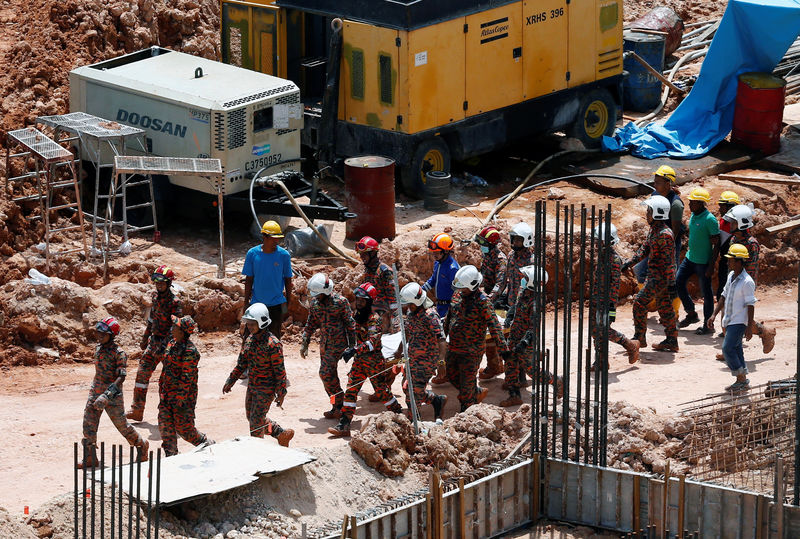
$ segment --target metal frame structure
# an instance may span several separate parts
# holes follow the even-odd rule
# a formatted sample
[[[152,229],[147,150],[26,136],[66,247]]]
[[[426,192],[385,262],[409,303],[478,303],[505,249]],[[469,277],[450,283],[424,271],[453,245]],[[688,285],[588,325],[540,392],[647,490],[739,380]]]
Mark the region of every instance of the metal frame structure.
[[[143,175],[162,174],[166,175],[177,174],[184,176],[192,176],[205,179],[212,184],[217,193],[217,201],[219,225],[219,244],[220,260],[218,270],[218,277],[224,277],[225,271],[224,246],[224,202],[222,182],[224,181],[221,161],[217,159],[140,156],[114,156],[114,179],[111,186],[117,186],[119,175],[128,175],[139,174]],[[109,241],[111,233],[111,222],[106,220],[105,233],[105,242]],[[109,210],[113,215],[114,197],[109,200]]]
[[[100,193],[101,170],[114,168],[114,157],[131,153],[145,155],[149,154],[146,134],[144,130],[104,119],[82,112],[75,112],[62,115],[37,117],[37,123],[53,128],[55,140],[60,144],[71,143],[76,144],[79,161],[78,174],[82,179],[83,169],[81,160],[85,155],[95,168],[95,181],[93,211],[90,215],[92,219],[92,255],[102,255],[106,266],[109,252],[108,235],[105,236],[104,241],[98,249],[97,229],[99,223],[105,228],[110,221],[123,227],[123,236],[127,242],[129,232],[138,232],[150,230],[158,231],[154,196],[151,175],[147,173],[142,180],[134,181],[130,175],[120,183],[118,177],[114,177],[107,194]],[[133,226],[128,223],[127,214],[128,210],[149,206],[152,210],[153,225]],[[127,188],[145,184],[149,190],[150,202],[127,206]],[[122,222],[113,222],[114,198],[123,197]],[[101,199],[106,201],[104,216],[99,214]],[[61,138],[66,133],[67,137]]]
[[[63,255],[82,251],[88,259],[85,225],[82,210],[78,175],[75,168],[75,156],[57,142],[32,126],[7,132],[6,151],[6,191],[12,197],[11,190],[15,182],[34,177],[38,194],[25,195],[11,199],[15,202],[22,202],[28,200],[39,200],[41,215],[29,217],[30,221],[41,217],[45,227],[45,250],[46,264],[49,268],[51,255]],[[53,234],[77,229],[81,230],[82,248],[70,249],[51,253],[51,241]],[[50,220],[51,211],[76,208],[79,224],[53,229]],[[23,170],[28,170],[27,161],[32,156],[34,160],[34,170],[9,178],[10,159],[19,158],[24,160]],[[52,206],[54,191],[70,187],[75,190],[75,202],[69,202]],[[59,178],[58,169],[68,169],[69,179]],[[18,146],[24,150],[17,153],[11,153],[12,146]]]

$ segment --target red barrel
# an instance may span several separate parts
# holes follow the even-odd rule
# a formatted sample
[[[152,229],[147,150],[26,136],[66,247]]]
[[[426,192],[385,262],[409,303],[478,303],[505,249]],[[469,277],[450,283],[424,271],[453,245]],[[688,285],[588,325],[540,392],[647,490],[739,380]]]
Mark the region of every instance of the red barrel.
[[[778,152],[780,148],[780,138],[784,105],[786,80],[767,73],[752,72],[739,75],[731,140],[768,155]]]
[[[349,211],[356,213],[357,217],[346,222],[346,239],[357,241],[367,234],[379,241],[384,238],[393,239],[395,235],[395,198],[394,175],[395,161],[389,158],[377,156],[365,156],[345,159],[345,200]]]
[[[629,25],[630,29],[635,30],[640,29],[649,30],[653,30],[665,33],[665,56],[669,56],[677,50],[680,45],[684,29],[684,21],[670,8],[662,6],[654,8],[644,15]]]

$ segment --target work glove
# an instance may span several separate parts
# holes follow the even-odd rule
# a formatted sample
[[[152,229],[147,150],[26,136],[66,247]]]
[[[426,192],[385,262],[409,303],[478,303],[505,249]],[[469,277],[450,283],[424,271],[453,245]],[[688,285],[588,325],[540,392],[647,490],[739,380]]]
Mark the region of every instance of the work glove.
[[[356,348],[354,347],[350,347],[345,350],[342,355],[342,359],[347,363],[356,353]]]
[[[303,359],[306,359],[308,354],[308,348],[309,344],[307,341],[303,341],[301,344],[300,350],[300,354]]]
[[[229,393],[231,391],[235,381],[228,379],[224,385],[222,389],[223,394]]]
[[[115,383],[111,383],[107,388],[105,392],[96,398],[93,405],[96,410],[102,410],[106,407],[110,400],[112,400],[121,394],[121,392]]]
[[[674,282],[667,285],[667,291],[670,301],[672,301],[678,297],[676,285]]]
[[[621,265],[621,272],[625,272],[626,271],[631,267],[631,264],[628,260]]]
[[[609,303],[608,316],[609,324],[614,323],[616,316],[616,308],[614,304],[613,303]]]
[[[505,361],[507,361],[511,359],[512,353],[511,351],[503,351],[498,355]]]
[[[530,345],[530,341],[526,340],[527,339],[522,339],[515,347],[514,351],[515,353],[520,354],[526,350]]]
[[[506,329],[510,328],[512,324],[515,317],[515,307],[508,310],[504,323],[504,328]]]

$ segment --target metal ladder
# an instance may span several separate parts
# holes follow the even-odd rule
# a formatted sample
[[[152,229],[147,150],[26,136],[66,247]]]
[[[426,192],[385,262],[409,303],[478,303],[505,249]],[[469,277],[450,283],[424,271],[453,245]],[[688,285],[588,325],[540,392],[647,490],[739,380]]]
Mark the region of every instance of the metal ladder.
[[[151,230],[157,235],[157,219],[152,181],[152,175],[148,173],[132,173],[120,171],[115,165],[108,194],[104,195],[98,194],[95,199],[95,213],[96,215],[98,200],[106,200],[106,217],[104,221],[104,259],[107,264],[107,254],[120,252],[121,247],[115,250],[109,249],[114,225],[121,225],[123,238],[122,246],[129,241],[129,233],[136,233]],[[128,212],[139,208],[151,208],[153,225],[136,226],[129,223]],[[149,192],[149,201],[129,205],[127,189],[143,185],[147,185]],[[117,199],[122,199],[122,221],[114,221],[113,218]],[[114,158],[122,157],[117,154]]]
[[[46,265],[49,269],[51,257],[81,252],[88,258],[85,224],[80,198],[80,188],[75,167],[76,156],[40,131],[32,127],[7,132],[6,145],[6,168],[7,174],[5,188],[12,201],[20,203],[31,200],[38,200],[41,214],[25,217],[30,221],[42,218],[45,228],[44,236]],[[54,235],[78,229],[81,233],[81,247],[54,251],[51,246]],[[59,227],[51,221],[51,212],[74,209],[78,219],[78,224]],[[13,189],[16,183],[27,179],[34,179],[37,193],[29,195],[14,196]],[[76,199],[62,204],[52,205],[55,192],[72,187]],[[9,177],[11,159],[21,159],[23,163],[23,173],[18,176]],[[32,156],[34,161],[33,170],[29,169],[29,160]],[[10,153],[13,146],[23,150],[16,153]],[[67,169],[64,174],[58,174],[61,169]],[[70,179],[63,179],[65,174]]]

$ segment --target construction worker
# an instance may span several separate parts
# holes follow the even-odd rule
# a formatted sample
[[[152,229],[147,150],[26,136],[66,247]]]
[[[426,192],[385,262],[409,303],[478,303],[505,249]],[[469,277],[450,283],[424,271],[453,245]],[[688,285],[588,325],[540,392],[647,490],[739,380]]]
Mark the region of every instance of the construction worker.
[[[649,257],[647,278],[643,288],[636,295],[633,307],[634,325],[635,329],[633,339],[639,342],[640,348],[645,348],[647,344],[646,339],[648,304],[655,299],[660,317],[660,323],[665,327],[666,339],[652,348],[658,351],[677,352],[679,348],[677,338],[676,314],[671,302],[677,295],[675,283],[675,267],[673,231],[669,225],[670,213],[670,203],[664,196],[655,195],[644,201],[647,207],[646,218],[650,228],[647,238],[632,259],[622,265],[622,272],[641,261],[645,257]]]
[[[396,302],[394,298],[394,274],[392,268],[379,260],[379,244],[375,239],[369,236],[364,236],[355,244],[356,250],[364,265],[365,269],[362,278],[362,282],[368,282],[373,283],[378,293],[375,303],[375,307],[383,312],[393,311],[396,307]]]
[[[433,307],[433,303],[418,283],[407,283],[400,292],[400,302],[404,309],[405,334],[412,380],[411,384],[416,405],[428,404],[433,406],[434,420],[441,420],[443,408],[447,401],[447,395],[438,395],[427,389],[428,382],[434,374],[437,365],[445,361],[447,346],[441,320]],[[408,395],[408,380],[404,386]]]
[[[165,456],[178,454],[177,435],[193,445],[210,444],[215,443],[205,435],[197,430],[194,424],[198,385],[198,364],[200,357],[196,347],[188,338],[198,329],[195,321],[189,316],[178,317],[172,316],[172,339],[168,344],[164,353],[162,374],[159,380],[159,391],[160,401],[158,409],[158,424]]]
[[[333,291],[334,284],[325,273],[316,273],[308,280],[308,291],[312,299],[307,320],[302,334],[300,356],[306,359],[310,340],[317,329],[321,331],[320,342],[320,364],[319,375],[329,399],[333,399],[331,410],[324,413],[324,418],[337,419],[342,416],[343,393],[338,374],[338,363],[344,351],[356,342],[356,328],[350,304],[345,298]]]
[[[596,322],[592,328],[592,335],[597,353],[595,357],[599,357],[600,343],[607,325],[609,341],[619,344],[625,349],[630,364],[636,363],[639,359],[639,341],[627,337],[610,326],[615,322],[616,312],[616,306],[619,301],[619,295],[622,261],[615,248],[619,241],[616,226],[610,223],[609,234],[605,233],[606,224],[602,223],[593,230],[594,237],[599,243],[595,264],[594,279],[595,284],[590,304],[590,317],[594,317]],[[603,265],[606,255],[609,262],[610,273],[609,275],[608,306],[602,304],[604,294],[603,287],[605,272]],[[595,368],[600,367],[600,363],[595,363]]]
[[[460,266],[451,254],[454,247],[454,242],[451,236],[445,233],[438,233],[428,243],[428,251],[434,259],[434,266],[432,275],[422,286],[423,290],[427,292],[433,290],[435,298],[436,311],[443,321],[447,316],[454,293],[453,280]],[[440,365],[436,376],[431,382],[436,385],[445,384],[448,380],[444,365]]]
[[[382,355],[381,339],[383,332],[383,324],[380,310],[374,310],[374,303],[377,297],[377,289],[370,283],[364,283],[354,290],[356,310],[355,316],[358,344],[345,350],[342,357],[346,362],[355,357],[354,362],[348,376],[348,384],[345,392],[341,418],[337,426],[328,429],[329,433],[337,437],[349,435],[351,422],[354,414],[358,394],[363,383],[369,378],[375,390],[389,411],[399,413],[403,410],[386,382],[386,363]]]
[[[499,248],[501,237],[500,233],[495,226],[486,226],[476,234],[475,239],[480,248],[482,255],[480,271],[483,277],[482,288],[493,304],[499,301],[500,289],[505,280],[507,261],[507,257]],[[490,342],[485,347],[487,366],[479,371],[479,379],[490,379],[500,374],[505,370],[496,348]]]
[[[758,280],[760,248],[760,244],[750,231],[754,225],[754,212],[748,205],[736,205],[723,218],[730,223],[734,242],[744,245],[747,249],[749,256],[744,261],[745,270],[757,286]],[[762,322],[756,322],[752,333],[759,335],[762,341],[762,353],[769,353],[774,347],[775,343],[776,329],[767,326]]]
[[[162,264],[152,273],[151,277],[156,289],[152,295],[152,305],[144,334],[140,344],[141,348],[144,352],[140,360],[134,386],[133,402],[130,409],[125,416],[135,422],[142,422],[150,378],[157,365],[162,361],[165,349],[170,339],[170,334],[173,316],[182,317],[182,309],[179,301],[172,292],[171,285],[175,277],[173,270]]]
[[[248,382],[245,403],[245,409],[251,436],[263,438],[265,433],[275,438],[281,446],[287,447],[294,434],[294,429],[284,429],[266,416],[273,401],[281,408],[287,391],[287,381],[281,341],[269,331],[269,326],[271,321],[267,306],[261,303],[256,303],[249,306],[242,318],[248,327],[249,333],[236,365],[225,382],[222,390],[223,394],[229,393],[245,369],[249,370]]]
[[[720,195],[718,203],[719,210],[718,215],[718,221],[720,233],[720,252],[727,253],[729,247],[732,243],[731,223],[723,218],[733,207],[740,204],[740,200],[737,193],[733,191],[723,191]],[[715,299],[719,300],[727,279],[728,271],[727,256],[720,256],[718,260],[718,281]]]
[[[449,382],[459,390],[458,397],[463,412],[470,406],[483,400],[488,392],[487,388],[480,388],[477,383],[477,373],[481,358],[487,328],[495,341],[503,359],[507,360],[510,356],[507,343],[492,305],[487,297],[480,289],[482,275],[475,266],[468,265],[458,270],[452,285],[462,291],[448,314],[446,325],[450,339],[446,359],[446,371]]]
[[[509,328],[514,319],[514,307],[520,288],[521,280],[523,276],[521,269],[531,264],[531,248],[534,242],[533,232],[530,226],[523,222],[515,225],[510,232],[510,239],[512,251],[508,259],[507,266],[504,290],[508,312],[505,324]]]
[[[723,312],[722,325],[725,329],[725,336],[722,348],[725,361],[737,380],[732,384],[724,389],[730,392],[739,392],[746,391],[749,387],[748,372],[744,359],[742,340],[743,336],[748,341],[752,338],[754,326],[755,282],[745,269],[745,261],[749,259],[749,253],[747,247],[738,243],[733,243],[725,256],[729,258],[731,270],[727,278],[723,293],[707,323],[709,328],[713,328],[715,318],[719,312]]]
[[[278,245],[284,237],[280,225],[275,221],[265,221],[261,229],[262,237],[262,244],[249,249],[246,255],[242,271],[245,278],[245,306],[257,303],[263,303],[269,308],[271,322],[270,332],[280,339],[282,332],[282,323],[288,310],[287,302],[293,290],[291,256],[287,250]]]
[[[148,461],[149,444],[131,425],[125,417],[122,389],[122,385],[126,377],[127,355],[120,349],[115,340],[120,331],[120,324],[113,318],[109,316],[96,324],[96,338],[99,343],[94,352],[95,373],[84,412],[83,423],[83,441],[85,449],[83,461],[77,464],[78,469],[98,466],[97,449],[97,430],[103,409],[122,436],[137,449],[137,461]]]
[[[672,230],[675,241],[675,261],[676,265],[680,263],[680,255],[682,244],[682,240],[685,233],[685,229],[683,223],[683,215],[685,207],[680,197],[680,193],[675,185],[676,179],[676,174],[673,168],[666,165],[661,165],[654,174],[653,184],[654,188],[652,195],[659,195],[667,198],[670,204],[670,208],[669,225]],[[636,265],[634,272],[640,285],[644,283],[647,275],[647,257]]]
[[[520,285],[520,291],[516,304],[516,315],[511,325],[508,343],[511,353],[509,359],[505,361],[505,387],[508,391],[509,397],[501,402],[499,406],[506,407],[522,404],[521,393],[524,372],[533,373],[531,357],[533,353],[531,346],[534,333],[537,329],[535,326],[537,310],[536,289],[537,279],[543,279],[542,287],[548,280],[548,274],[535,266],[529,265],[521,269],[523,275]]]
[[[697,275],[699,283],[704,299],[704,315],[703,324],[694,332],[698,335],[704,335],[712,332],[706,323],[714,309],[714,298],[711,281],[719,251],[720,239],[719,223],[705,206],[710,200],[710,194],[705,188],[697,187],[692,190],[689,196],[689,206],[692,213],[689,222],[688,250],[677,271],[676,278],[677,291],[686,312],[686,317],[679,322],[678,327],[684,328],[699,321],[694,303],[689,295],[687,286],[688,280],[692,275]]]

